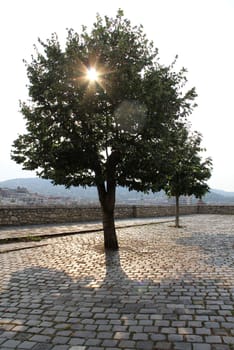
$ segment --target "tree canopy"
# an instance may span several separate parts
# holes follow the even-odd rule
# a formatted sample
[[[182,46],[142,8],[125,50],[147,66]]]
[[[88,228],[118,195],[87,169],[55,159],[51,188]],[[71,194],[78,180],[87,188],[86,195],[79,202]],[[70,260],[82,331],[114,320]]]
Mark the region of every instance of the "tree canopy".
[[[203,154],[205,150],[201,145],[202,137],[200,133],[196,132],[191,133],[187,127],[181,125],[175,132],[171,134],[171,142],[168,154],[168,161],[170,169],[166,177],[167,180],[164,189],[169,196],[175,196],[176,200],[176,226],[179,227],[179,197],[183,195],[187,196],[195,195],[195,197],[200,198],[207,192],[209,191],[209,187],[206,181],[211,177],[212,161],[210,157],[204,159]]]
[[[194,88],[185,92],[186,70],[174,71],[174,62],[169,66],[161,65],[154,43],[147,39],[142,26],[132,26],[129,20],[124,17],[123,13],[120,9],[115,18],[97,16],[96,21],[90,31],[83,25],[80,35],[71,29],[67,31],[66,45],[61,45],[55,33],[46,41],[40,40],[30,63],[26,62],[28,81],[29,101],[21,103],[21,111],[26,121],[27,132],[16,139],[13,144],[12,157],[17,163],[22,164],[24,169],[37,171],[38,176],[52,180],[54,184],[63,184],[67,186],[97,186],[100,201],[103,212],[105,247],[118,248],[115,236],[113,216],[115,201],[115,189],[117,185],[126,186],[130,189],[147,190],[153,186],[154,190],[162,188],[165,177],[165,165],[161,150],[165,148],[165,141],[178,122],[186,118],[193,110],[196,93]],[[156,169],[154,182],[150,181],[149,172]],[[96,76],[90,79],[90,69]]]

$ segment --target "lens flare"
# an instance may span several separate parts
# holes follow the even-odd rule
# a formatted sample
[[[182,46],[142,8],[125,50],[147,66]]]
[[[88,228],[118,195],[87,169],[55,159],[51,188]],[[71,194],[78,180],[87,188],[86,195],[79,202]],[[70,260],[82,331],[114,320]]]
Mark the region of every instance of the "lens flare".
[[[91,80],[89,81],[94,82],[98,80],[98,77],[99,75],[96,69],[92,67],[88,69],[87,72],[87,76],[88,80]]]

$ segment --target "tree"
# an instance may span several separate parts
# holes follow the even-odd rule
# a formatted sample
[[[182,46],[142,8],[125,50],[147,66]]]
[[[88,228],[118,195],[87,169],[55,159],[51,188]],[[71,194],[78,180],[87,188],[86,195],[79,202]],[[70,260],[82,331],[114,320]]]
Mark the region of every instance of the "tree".
[[[206,182],[210,178],[211,174],[212,162],[211,158],[202,159],[202,153],[205,149],[201,147],[202,136],[199,132],[189,133],[189,129],[181,125],[172,138],[172,142],[169,148],[168,158],[171,169],[167,178],[167,182],[164,188],[166,192],[169,196],[175,196],[176,202],[176,213],[175,226],[179,228],[179,197],[182,195],[195,195],[195,197],[200,198],[207,192],[209,191],[209,187]]]
[[[43,178],[51,179],[54,184],[62,184],[66,186],[96,186],[103,214],[104,244],[106,249],[118,249],[118,245],[114,222],[115,194],[117,185],[126,186],[130,189],[147,190],[152,185],[155,190],[161,188],[165,177],[160,156],[160,150],[163,146],[163,140],[181,115],[184,117],[191,112],[196,94],[194,88],[182,94],[186,80],[184,68],[177,73],[173,72],[173,65],[166,67],[159,63],[158,54],[152,43],[147,40],[142,27],[132,27],[130,21],[124,18],[120,9],[115,19],[98,16],[90,33],[83,27],[80,35],[69,29],[64,49],[60,44],[56,33],[45,42],[38,40],[43,52],[37,48],[31,63],[26,63],[29,84],[28,88],[30,100],[26,103],[21,103],[21,111],[26,121],[27,133],[20,136],[13,142],[12,159],[28,170],[37,170],[37,175]],[[152,159],[158,160],[157,175],[154,183],[147,181]]]

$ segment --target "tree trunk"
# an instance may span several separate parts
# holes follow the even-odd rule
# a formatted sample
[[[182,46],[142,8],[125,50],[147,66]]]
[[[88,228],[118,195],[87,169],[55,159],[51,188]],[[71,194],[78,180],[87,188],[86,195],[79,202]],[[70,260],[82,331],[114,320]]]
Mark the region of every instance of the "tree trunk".
[[[102,207],[103,220],[104,240],[104,248],[107,250],[117,250],[119,249],[118,244],[116,232],[115,228],[114,215],[114,210],[107,209]]]
[[[102,210],[102,217],[104,236],[104,248],[107,250],[117,250],[119,249],[115,227],[114,217],[115,199],[115,192],[116,188],[115,185],[111,186],[108,186],[107,190],[105,189],[105,185],[103,184],[97,186],[99,197],[100,202]]]
[[[107,250],[111,250],[115,251],[119,249],[118,244],[115,227],[114,216],[115,203],[116,191],[116,182],[115,178],[116,166],[120,161],[120,154],[117,150],[112,150],[112,152],[109,156],[107,151],[106,167],[105,176],[103,176],[103,172],[101,168],[100,164],[97,160],[97,164],[95,172],[98,180],[97,182],[97,188],[100,202],[102,210],[103,219],[104,241],[104,248]],[[100,183],[100,178],[104,179]]]
[[[179,197],[180,196],[176,195],[176,210],[175,217],[176,215],[175,222],[175,227],[177,227],[178,229],[179,225]]]

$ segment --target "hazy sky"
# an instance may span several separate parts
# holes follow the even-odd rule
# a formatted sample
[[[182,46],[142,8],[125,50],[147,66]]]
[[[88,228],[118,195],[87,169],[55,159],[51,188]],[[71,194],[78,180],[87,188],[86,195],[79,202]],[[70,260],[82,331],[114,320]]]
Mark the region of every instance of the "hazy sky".
[[[0,181],[11,178],[35,176],[32,172],[21,171],[21,167],[10,160],[10,151],[14,139],[25,130],[25,124],[22,116],[19,112],[19,101],[27,98],[27,83],[26,70],[22,60],[29,60],[34,51],[33,45],[37,43],[37,38],[46,39],[50,37],[51,33],[57,32],[62,41],[66,36],[66,28],[72,28],[79,32],[82,25],[92,26],[97,12],[101,15],[115,16],[118,8],[124,9],[125,17],[131,20],[132,25],[142,24],[149,40],[153,40],[155,45],[158,49],[161,63],[170,64],[178,53],[178,67],[184,67],[188,69],[188,87],[195,86],[199,96],[197,100],[198,106],[190,118],[194,129],[200,131],[203,135],[203,144],[207,150],[207,156],[212,156],[214,167],[213,174],[209,184],[212,188],[234,191],[234,161],[233,157],[234,145],[234,95],[233,91],[234,75],[234,0],[146,0],[142,1],[130,0],[91,0],[87,1],[73,0],[1,0],[0,5],[0,38],[1,52],[0,59],[1,117],[0,140]]]

